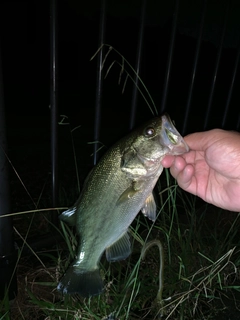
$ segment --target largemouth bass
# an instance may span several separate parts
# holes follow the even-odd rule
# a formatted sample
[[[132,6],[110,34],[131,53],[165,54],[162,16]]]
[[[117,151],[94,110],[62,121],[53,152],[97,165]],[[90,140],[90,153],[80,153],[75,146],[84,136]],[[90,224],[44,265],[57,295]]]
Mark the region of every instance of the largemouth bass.
[[[131,247],[128,232],[128,228],[140,210],[150,219],[156,221],[156,206],[152,192],[155,185],[163,169],[161,161],[166,154],[179,155],[188,151],[188,147],[166,114],[151,120],[122,139],[106,152],[97,165],[92,169],[85,182],[79,198],[73,207],[59,215],[61,220],[76,228],[79,238],[79,242],[75,261],[69,267],[58,285],[57,289],[66,294],[78,293],[83,296],[90,296],[102,293],[104,285],[99,272],[99,261],[105,250],[107,261],[115,261],[125,259],[131,254]]]

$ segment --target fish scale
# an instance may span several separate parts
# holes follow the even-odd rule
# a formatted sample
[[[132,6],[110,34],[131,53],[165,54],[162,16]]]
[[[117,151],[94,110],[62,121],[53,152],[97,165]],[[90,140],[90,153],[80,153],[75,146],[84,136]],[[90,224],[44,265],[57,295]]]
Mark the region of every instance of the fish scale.
[[[89,296],[100,294],[104,287],[99,271],[99,263],[102,255],[106,250],[106,256],[109,261],[115,261],[127,258],[131,252],[131,246],[127,232],[128,228],[140,210],[149,218],[154,221],[156,217],[156,207],[152,193],[154,187],[162,171],[161,160],[167,154],[177,155],[188,151],[187,145],[172,123],[168,115],[164,115],[161,117],[152,119],[119,141],[111,148],[105,154],[96,166],[92,169],[85,182],[79,198],[74,206],[60,215],[61,220],[75,227],[79,237],[77,257],[69,267],[58,284],[58,289],[65,294],[78,293],[83,296]]]

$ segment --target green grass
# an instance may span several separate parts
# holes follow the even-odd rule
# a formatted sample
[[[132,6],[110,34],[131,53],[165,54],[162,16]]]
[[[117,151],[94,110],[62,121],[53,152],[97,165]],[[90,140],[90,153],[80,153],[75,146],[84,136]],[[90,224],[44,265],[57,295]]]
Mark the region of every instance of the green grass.
[[[75,235],[72,229],[62,224],[58,231],[62,236],[62,240],[57,248],[47,251],[33,253],[36,261],[33,266],[27,258],[19,256],[18,267],[19,296],[13,304],[9,304],[8,300],[3,301],[1,305],[3,319],[8,319],[4,313],[11,309],[12,319],[109,319],[141,319],[159,319],[161,314],[162,319],[220,319],[229,303],[233,311],[233,296],[237,306],[240,304],[240,267],[239,249],[240,241],[238,236],[240,225],[240,214],[226,212],[202,202],[179,189],[166,170],[162,175],[158,187],[159,199],[158,218],[154,224],[140,213],[130,228],[133,248],[132,255],[126,260],[109,264],[103,256],[101,263],[101,272],[106,285],[103,295],[86,299],[76,296],[61,296],[56,290],[57,283],[62,274],[72,260],[77,243]],[[163,286],[159,291],[159,267],[164,265]],[[159,255],[159,240],[161,242],[165,257]],[[152,244],[146,251],[143,260],[143,250],[147,243]]]
[[[178,320],[207,319],[224,319],[228,316],[231,320],[238,319],[240,304],[240,256],[239,252],[240,244],[239,232],[240,228],[240,214],[228,212],[206,204],[195,197],[181,190],[165,169],[156,188],[156,199],[158,203],[158,212],[157,219],[154,224],[140,213],[129,228],[132,240],[132,253],[130,257],[122,262],[108,263],[103,255],[101,262],[101,273],[105,283],[105,290],[102,295],[86,299],[76,295],[63,297],[56,289],[57,284],[61,276],[73,259],[77,245],[77,241],[74,230],[62,223],[54,230],[62,236],[57,246],[37,252],[33,250],[29,257],[22,256],[22,247],[20,247],[17,268],[19,293],[15,301],[9,301],[6,294],[5,299],[0,302],[0,319],[23,319],[27,320],[38,319],[50,320],[65,319],[84,319],[88,320],[117,319],[174,319]],[[37,207],[46,208],[50,206],[48,200],[41,201],[45,192],[45,183],[40,194],[34,196],[38,201],[31,200],[25,206],[35,210],[27,212],[19,212],[13,215],[15,219],[15,237],[22,240],[24,244],[28,246],[28,236],[38,232],[38,226],[43,226],[43,231],[50,226],[50,210],[38,210]],[[62,210],[65,205],[75,201],[75,191],[67,190],[62,187],[62,207],[55,210]],[[128,78],[134,79],[135,72],[122,56],[122,63],[116,62],[121,68],[120,76],[127,65],[131,69],[127,74]],[[155,110],[154,103],[147,92],[149,109]],[[144,85],[140,80],[143,90],[147,91]],[[112,68],[113,62],[106,72]],[[80,188],[79,182],[75,189]],[[114,49],[110,47],[109,54]],[[27,189],[22,181],[27,194]],[[71,199],[66,197],[71,194]],[[23,218],[18,222],[19,217]]]

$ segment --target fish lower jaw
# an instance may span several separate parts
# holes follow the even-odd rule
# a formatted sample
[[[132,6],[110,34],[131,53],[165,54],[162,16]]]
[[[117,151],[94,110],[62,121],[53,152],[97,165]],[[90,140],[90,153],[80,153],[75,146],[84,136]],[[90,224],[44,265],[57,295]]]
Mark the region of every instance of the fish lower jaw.
[[[159,156],[155,158],[149,158],[140,154],[138,154],[138,158],[143,162],[145,166],[157,166],[155,165],[160,164],[161,161],[163,157],[163,155]]]

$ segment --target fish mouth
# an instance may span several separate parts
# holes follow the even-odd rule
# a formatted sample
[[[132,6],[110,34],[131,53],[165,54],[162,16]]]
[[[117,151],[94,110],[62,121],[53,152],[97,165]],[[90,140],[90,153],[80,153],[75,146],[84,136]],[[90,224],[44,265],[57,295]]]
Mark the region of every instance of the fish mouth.
[[[189,151],[189,148],[183,138],[177,130],[173,124],[168,114],[164,114],[162,117],[162,130],[160,136],[160,143],[164,145],[169,151],[169,154],[175,155],[179,155],[185,153]]]
[[[159,158],[160,157],[154,158],[149,158],[140,154],[141,153],[137,153],[137,156],[141,161],[142,162],[145,164],[146,164],[151,167],[151,166],[155,166],[155,165],[160,163],[162,158],[163,158],[163,156]]]

